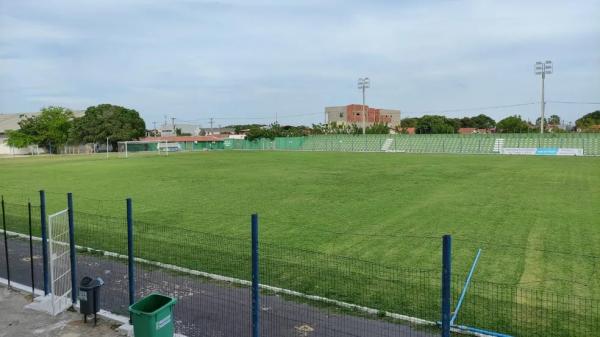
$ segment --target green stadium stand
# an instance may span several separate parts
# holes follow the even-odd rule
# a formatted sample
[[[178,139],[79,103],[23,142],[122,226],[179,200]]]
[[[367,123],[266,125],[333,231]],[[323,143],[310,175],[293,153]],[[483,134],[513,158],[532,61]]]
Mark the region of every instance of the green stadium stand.
[[[246,150],[272,150],[307,151],[362,152],[396,152],[421,153],[491,154],[499,153],[499,147],[510,148],[578,148],[583,149],[585,155],[600,156],[600,133],[556,133],[539,134],[532,133],[528,134],[473,134],[469,135],[451,134],[430,134],[408,135],[404,134],[384,135],[320,135],[301,137],[290,137],[249,141],[245,140],[231,140],[225,149]]]

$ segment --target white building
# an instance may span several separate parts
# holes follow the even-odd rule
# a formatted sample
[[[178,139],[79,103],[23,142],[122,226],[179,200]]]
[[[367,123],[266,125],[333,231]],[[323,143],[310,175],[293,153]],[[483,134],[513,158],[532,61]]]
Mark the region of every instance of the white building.
[[[34,113],[26,113],[4,114],[0,114],[0,155],[23,155],[35,153],[45,153],[45,150],[34,145],[27,148],[18,148],[10,147],[7,143],[8,137],[7,132],[10,130],[20,130],[19,121],[26,118],[35,116],[39,114],[39,112]],[[74,112],[75,117],[80,117],[84,115],[83,110]]]
[[[17,130],[20,128],[18,122],[22,119],[33,116],[37,113],[20,113],[18,114],[0,114],[0,155],[7,155],[11,154],[18,155],[29,154],[33,151],[36,151],[32,148],[26,148],[22,149],[11,147],[7,144],[8,136],[6,131],[13,130]]]

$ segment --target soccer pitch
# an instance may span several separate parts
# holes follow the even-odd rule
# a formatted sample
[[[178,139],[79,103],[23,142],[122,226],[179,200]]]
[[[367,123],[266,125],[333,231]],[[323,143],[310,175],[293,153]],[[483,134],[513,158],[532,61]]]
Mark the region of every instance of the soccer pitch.
[[[27,194],[35,200],[39,189],[48,191],[49,211],[65,208],[66,192],[74,192],[76,210],[123,217],[126,196],[134,199],[135,219],[184,232],[187,227],[210,233],[248,238],[251,212],[259,212],[262,241],[378,262],[385,265],[430,269],[439,267],[441,236],[448,233],[454,236],[454,269],[459,276],[466,272],[477,248],[484,249],[475,279],[600,299],[600,280],[597,276],[600,260],[600,157],[530,157],[526,156],[393,154],[387,153],[223,152],[182,153],[165,156],[153,155],[106,159],[102,156],[76,156],[0,159],[0,191],[9,202],[21,202]]]

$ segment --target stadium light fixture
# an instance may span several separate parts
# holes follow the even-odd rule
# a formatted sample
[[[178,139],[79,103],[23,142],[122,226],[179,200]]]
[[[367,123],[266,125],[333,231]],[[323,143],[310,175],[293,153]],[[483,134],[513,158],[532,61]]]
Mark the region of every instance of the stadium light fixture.
[[[362,129],[363,135],[366,134],[366,127],[365,106],[365,90],[370,87],[370,80],[367,76],[363,78],[359,78],[358,81],[358,89],[363,91],[362,92]]]
[[[544,134],[544,126],[545,104],[545,75],[553,73],[553,63],[549,59],[544,62],[539,61],[535,63],[534,68],[535,75],[541,75],[541,99],[540,103],[541,107],[540,133]]]

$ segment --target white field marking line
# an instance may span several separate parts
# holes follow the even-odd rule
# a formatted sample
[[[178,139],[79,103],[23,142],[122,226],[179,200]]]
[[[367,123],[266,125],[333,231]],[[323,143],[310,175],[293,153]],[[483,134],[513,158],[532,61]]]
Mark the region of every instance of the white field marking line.
[[[306,294],[288,289],[261,284],[259,284],[260,288],[272,291],[276,293],[280,293],[332,304],[345,308],[353,309],[372,314],[378,314],[383,312],[376,309],[328,298],[315,295]],[[206,277],[214,280],[243,285],[251,286],[253,282],[245,280],[204,272],[191,269],[140,258],[134,258],[134,261],[137,262],[192,275]],[[435,325],[438,323],[431,321],[386,311],[384,311],[385,316],[414,323],[426,325]],[[128,256],[112,252],[95,249],[76,245],[76,249],[84,250],[91,252],[101,252],[105,256],[128,260]],[[29,239],[28,235],[23,234],[10,231],[7,231],[7,234]],[[43,239],[36,237],[32,237],[37,241],[41,241]]]

